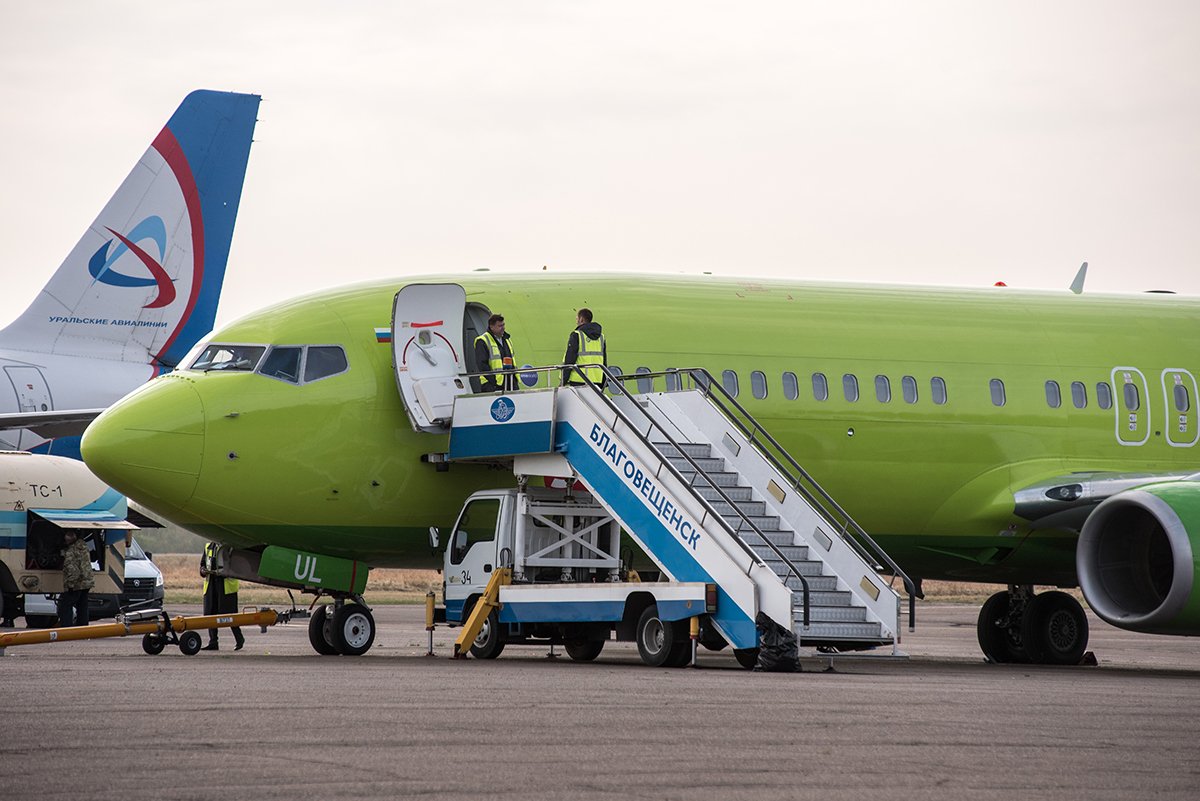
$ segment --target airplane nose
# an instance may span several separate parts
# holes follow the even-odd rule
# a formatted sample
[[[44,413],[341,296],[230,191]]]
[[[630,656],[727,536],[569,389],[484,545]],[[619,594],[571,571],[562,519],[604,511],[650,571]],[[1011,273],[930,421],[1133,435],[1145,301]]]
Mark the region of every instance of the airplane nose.
[[[145,385],[112,406],[94,420],[84,433],[80,446],[85,463],[101,480],[128,497],[155,510],[170,507],[180,508],[193,496],[199,478],[204,444],[203,402],[188,377],[166,374]]]

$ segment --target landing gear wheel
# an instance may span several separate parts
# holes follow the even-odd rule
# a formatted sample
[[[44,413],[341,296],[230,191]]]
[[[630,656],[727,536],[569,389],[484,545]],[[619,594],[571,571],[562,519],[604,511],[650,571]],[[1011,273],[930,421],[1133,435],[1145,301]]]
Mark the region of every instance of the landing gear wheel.
[[[977,623],[977,637],[980,647],[988,661],[996,663],[1024,663],[1029,661],[1021,639],[1021,628],[1020,621],[1010,621],[1010,592],[1002,591],[992,595],[981,607]]]
[[[1089,629],[1086,616],[1080,604],[1070,595],[1056,590],[1036,595],[1028,605],[1022,624],[1022,640],[1030,661],[1040,664],[1063,665],[1077,665],[1082,658],[1088,643]]]
[[[759,648],[750,648],[748,649],[734,649],[733,654],[738,663],[745,669],[752,670],[757,664],[759,653]]]
[[[142,640],[142,647],[145,653],[151,655],[158,655],[165,649],[166,641],[162,635],[153,633],[146,633]]]
[[[478,659],[493,659],[499,656],[504,649],[505,643],[499,625],[497,612],[493,609],[489,614],[478,634],[469,649],[472,656]]]
[[[309,621],[308,634],[311,647],[320,655],[338,655],[337,651],[325,636],[326,625],[329,620],[329,613],[330,605],[322,604],[314,609]]]
[[[605,644],[605,640],[584,640],[580,641],[570,641],[565,643],[565,649],[568,655],[573,661],[584,662],[590,662],[597,658],[600,654]]]
[[[668,665],[673,654],[673,648],[678,644],[677,629],[670,623],[659,619],[657,605],[651,605],[644,610],[639,619],[636,630],[637,643],[639,654],[644,663],[654,668]]]
[[[195,631],[185,631],[179,638],[178,646],[180,650],[184,655],[189,656],[195,655],[201,650],[202,644],[202,639],[199,633]]]
[[[376,631],[375,623],[371,612],[365,607],[359,604],[346,604],[334,611],[331,622],[331,644],[340,655],[359,656],[365,654],[373,643]]]

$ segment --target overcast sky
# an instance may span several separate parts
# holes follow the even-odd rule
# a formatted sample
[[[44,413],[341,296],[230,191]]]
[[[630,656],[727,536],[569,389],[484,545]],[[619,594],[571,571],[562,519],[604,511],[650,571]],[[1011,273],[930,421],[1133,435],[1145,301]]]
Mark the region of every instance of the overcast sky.
[[[227,322],[265,304],[320,288],[382,277],[475,270],[632,270],[859,281],[1066,288],[1082,260],[1090,261],[1090,291],[1200,290],[1200,2],[1057,2],[679,3],[631,2],[85,2],[7,2],[0,14],[0,234],[5,239],[0,325],[15,317],[37,293],[187,92],[198,87],[263,95],[218,321]]]

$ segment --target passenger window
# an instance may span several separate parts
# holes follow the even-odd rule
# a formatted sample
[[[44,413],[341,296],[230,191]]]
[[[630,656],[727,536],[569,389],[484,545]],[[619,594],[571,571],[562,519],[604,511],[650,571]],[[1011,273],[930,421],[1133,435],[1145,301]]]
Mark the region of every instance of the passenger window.
[[[680,391],[682,387],[682,382],[680,377],[676,368],[667,368],[665,379],[666,392],[673,392]]]
[[[826,401],[829,395],[827,377],[822,373],[812,373],[812,384],[814,399],[818,401]]]
[[[765,374],[760,371],[753,371],[751,374],[751,387],[754,398],[759,399],[765,399],[767,396],[767,384]]]
[[[653,391],[653,379],[640,377],[636,379],[639,393],[648,393]],[[640,376],[651,372],[649,367],[638,367],[634,372]]]
[[[890,403],[891,397],[890,380],[884,375],[877,375],[875,378],[875,390],[878,401],[882,403]]]
[[[616,396],[621,394],[619,387],[625,384],[619,380],[614,380],[610,382],[608,389],[609,394]],[[608,368],[610,373],[614,376],[618,378],[623,375],[622,369],[619,367],[610,365]]]
[[[1050,408],[1060,408],[1061,404],[1061,393],[1059,385],[1056,381],[1050,380],[1045,383],[1046,401]]]
[[[783,390],[785,398],[792,401],[797,400],[799,395],[798,380],[795,372],[784,372],[782,376]]]
[[[1112,407],[1113,400],[1110,386],[1105,382],[1100,382],[1096,384],[1097,399],[1097,403],[1100,409],[1107,410]]]
[[[304,377],[304,382],[312,382],[344,372],[348,369],[348,365],[345,354],[342,348],[337,346],[309,346],[306,350],[305,358]]]
[[[1175,409],[1179,412],[1187,412],[1190,407],[1190,401],[1189,394],[1185,386],[1178,384],[1173,389]]]
[[[931,377],[931,395],[933,403],[939,405],[943,405],[947,403],[948,397],[946,384],[943,378],[939,377]]]
[[[857,378],[854,374],[843,374],[843,387],[845,399],[849,402],[856,402],[859,397],[859,390]]]
[[[1087,406],[1087,401],[1086,386],[1082,382],[1076,381],[1071,383],[1071,389],[1072,401],[1075,408],[1082,409]]]
[[[1005,388],[1002,380],[998,379],[991,379],[990,384],[990,390],[992,403],[998,407],[1004,406],[1006,401]]]
[[[265,376],[279,379],[291,383],[298,383],[299,369],[302,348],[298,347],[274,347],[264,360],[258,372]]]
[[[722,384],[728,394],[732,397],[736,398],[739,393],[738,377],[736,372],[732,370],[724,370],[722,374]]]
[[[904,401],[909,404],[913,404],[917,402],[918,398],[918,389],[916,379],[912,376],[902,376],[902,393]]]
[[[1124,400],[1126,408],[1130,411],[1138,411],[1140,407],[1140,399],[1136,384],[1131,383],[1126,383],[1123,388]]]
[[[500,511],[500,498],[473,500],[463,511],[455,527],[451,542],[451,563],[460,564],[472,545],[478,542],[487,542],[495,538]]]

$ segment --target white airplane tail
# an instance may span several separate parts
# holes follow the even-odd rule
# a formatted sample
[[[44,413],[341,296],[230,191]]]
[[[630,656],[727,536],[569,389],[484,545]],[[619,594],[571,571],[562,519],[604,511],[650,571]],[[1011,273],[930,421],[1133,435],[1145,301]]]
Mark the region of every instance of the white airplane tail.
[[[169,370],[212,328],[232,238],[260,96],[200,90],[189,94],[29,308],[0,333],[0,349],[141,363]]]

